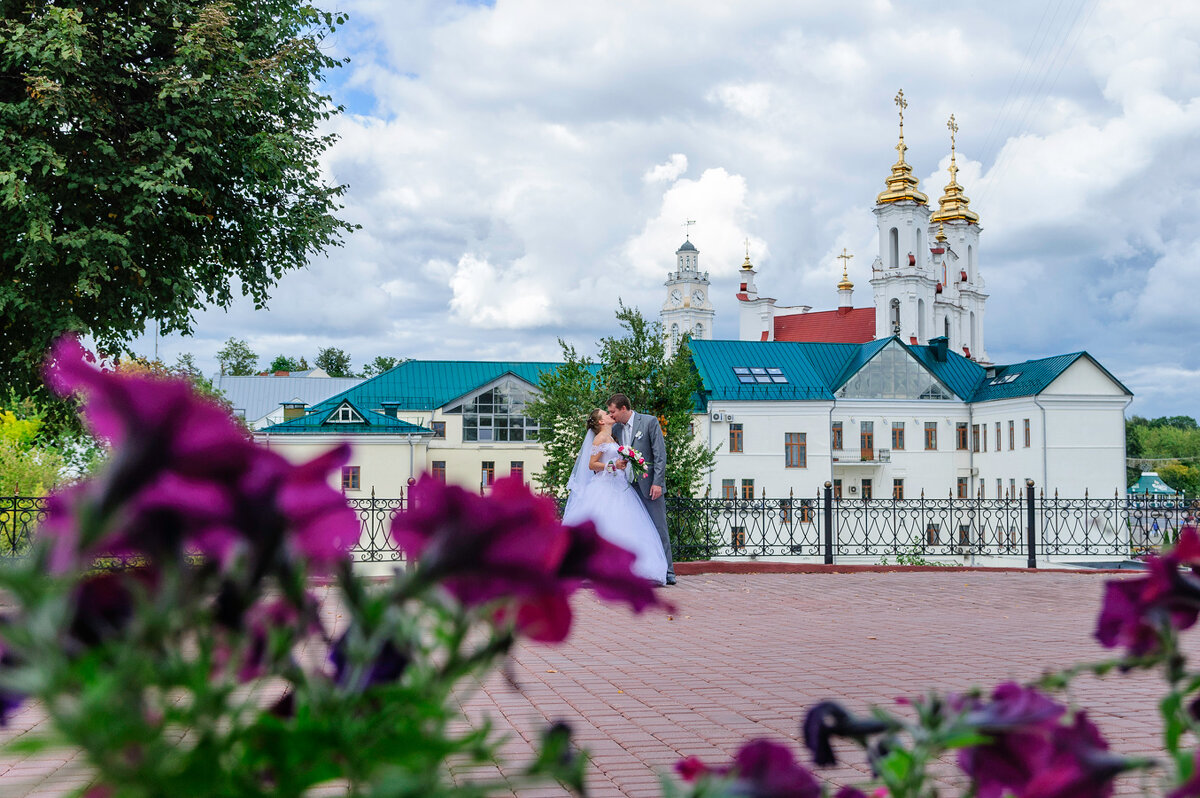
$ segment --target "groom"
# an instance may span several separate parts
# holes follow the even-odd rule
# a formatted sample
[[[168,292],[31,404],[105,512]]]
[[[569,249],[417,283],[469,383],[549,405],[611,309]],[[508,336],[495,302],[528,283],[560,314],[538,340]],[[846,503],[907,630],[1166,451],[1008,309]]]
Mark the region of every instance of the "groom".
[[[652,415],[635,413],[627,396],[618,392],[608,399],[607,411],[616,421],[612,433],[618,443],[637,449],[644,455],[649,476],[637,479],[634,485],[656,528],[665,553],[667,564],[666,585],[676,585],[671,543],[667,528],[666,505],[664,496],[666,457],[664,437],[657,418]]]

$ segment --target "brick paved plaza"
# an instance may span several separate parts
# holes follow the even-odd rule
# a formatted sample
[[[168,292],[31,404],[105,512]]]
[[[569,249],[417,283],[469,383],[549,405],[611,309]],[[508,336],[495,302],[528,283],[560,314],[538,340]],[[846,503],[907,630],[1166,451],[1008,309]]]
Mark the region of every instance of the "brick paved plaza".
[[[678,587],[664,589],[678,611],[635,616],[584,593],[578,596],[572,637],[561,647],[522,645],[512,669],[519,691],[498,674],[463,704],[472,719],[490,716],[499,728],[514,733],[506,749],[516,763],[529,759],[531,740],[547,720],[567,720],[593,758],[588,787],[595,796],[657,796],[659,775],[689,753],[719,764],[744,741],[760,735],[789,740],[799,753],[796,727],[806,707],[825,698],[839,698],[853,710],[919,693],[927,684],[956,690],[1006,679],[1028,680],[1054,665],[1105,656],[1091,636],[1103,581],[1112,574],[946,571],[789,574],[700,574],[681,576]],[[1156,704],[1160,684],[1147,674],[1080,679],[1070,697],[1088,709],[1117,752],[1152,755],[1159,750]],[[3,796],[58,796],[85,781],[78,768],[61,755],[32,759],[4,758],[0,786]],[[864,759],[844,745],[847,764],[820,773],[836,783],[865,779]],[[40,720],[36,706],[20,711],[6,737],[26,731]],[[522,791],[529,798],[564,794],[560,789]],[[1122,794],[1139,791],[1138,778],[1120,786]],[[323,611],[335,619],[337,603],[327,598]]]

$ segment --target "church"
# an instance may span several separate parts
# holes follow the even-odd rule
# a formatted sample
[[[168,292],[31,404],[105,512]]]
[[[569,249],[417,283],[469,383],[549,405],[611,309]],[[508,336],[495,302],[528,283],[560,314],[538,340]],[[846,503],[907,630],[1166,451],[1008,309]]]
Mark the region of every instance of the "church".
[[[671,352],[686,333],[702,386],[694,430],[719,452],[708,492],[726,498],[816,496],[827,480],[840,498],[1011,498],[1031,480],[1041,489],[1068,497],[1111,496],[1125,491],[1124,414],[1133,394],[1087,352],[1066,353],[1012,364],[994,364],[988,356],[984,330],[986,288],[980,263],[980,219],[957,179],[954,116],[947,122],[951,133],[950,179],[934,210],[906,159],[901,92],[898,155],[872,208],[878,227],[878,253],[871,268],[872,307],[854,307],[845,249],[836,309],[816,310],[807,305],[784,305],[760,292],[748,254],[738,273],[738,341],[712,341],[714,316],[708,274],[700,269],[698,248],[689,239],[678,249],[660,316]]]

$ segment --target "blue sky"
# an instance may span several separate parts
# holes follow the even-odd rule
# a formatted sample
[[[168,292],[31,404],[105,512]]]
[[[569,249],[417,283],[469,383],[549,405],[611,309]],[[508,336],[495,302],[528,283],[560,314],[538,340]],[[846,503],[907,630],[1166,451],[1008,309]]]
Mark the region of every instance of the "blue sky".
[[[335,7],[351,19],[327,44],[351,63],[333,74],[326,88],[348,111],[329,125],[341,137],[323,160],[328,179],[349,185],[344,216],[363,226],[341,247],[282,279],[266,312],[245,302],[199,315],[195,336],[159,339],[159,354],[168,361],[187,350],[211,373],[217,350],[230,335],[246,339],[265,362],[280,353],[313,357],[320,346],[340,346],[358,367],[379,353],[420,358],[541,359],[558,357],[560,338],[589,353],[600,336],[614,334],[618,298],[656,318],[686,218],[713,285],[717,337],[736,337],[735,278],[747,237],[761,293],[819,309],[836,306],[842,247],[850,251],[856,306],[869,305],[869,269],[877,249],[872,206],[896,155],[896,89],[905,90],[907,158],[933,201],[948,180],[948,116],[957,116],[959,178],[983,226],[979,264],[990,296],[985,324],[988,352],[999,363],[1086,349],[1136,392],[1131,413],[1200,415],[1200,323],[1193,294],[1200,277],[1200,158],[1200,7],[1193,2],[1090,0],[962,4],[871,1],[838,3],[498,2],[494,4],[345,0]]]

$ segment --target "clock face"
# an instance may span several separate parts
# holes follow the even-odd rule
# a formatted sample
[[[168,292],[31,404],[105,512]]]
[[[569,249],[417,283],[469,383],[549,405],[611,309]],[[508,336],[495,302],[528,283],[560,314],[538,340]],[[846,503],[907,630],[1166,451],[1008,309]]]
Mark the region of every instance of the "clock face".
[[[705,299],[705,295],[703,291],[699,289],[693,291],[691,298],[693,304],[699,305],[704,303]]]
[[[670,298],[672,303],[678,305],[682,300],[682,293],[679,289],[675,289],[670,293]]]

